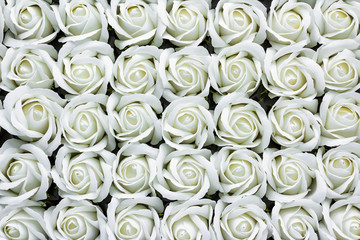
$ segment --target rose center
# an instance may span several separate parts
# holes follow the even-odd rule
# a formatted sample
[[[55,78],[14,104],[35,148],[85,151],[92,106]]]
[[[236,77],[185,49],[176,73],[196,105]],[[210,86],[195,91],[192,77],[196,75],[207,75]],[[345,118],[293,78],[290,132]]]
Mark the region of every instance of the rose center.
[[[248,26],[250,21],[251,21],[249,16],[241,9],[235,9],[232,13],[232,17],[234,21],[234,22],[237,26],[238,27],[242,28]]]
[[[62,227],[65,233],[70,237],[75,237],[79,236],[79,231],[85,231],[85,229],[81,229],[79,225],[79,219],[76,217],[74,217],[70,216],[70,217],[63,219],[66,220],[62,223]]]
[[[179,117],[179,122],[185,125],[189,124],[194,121],[194,117],[192,115],[188,114],[185,114]]]
[[[138,121],[138,119],[137,115],[135,111],[131,109],[128,109],[126,112],[126,118],[127,122],[131,124],[132,125],[137,125]]]
[[[297,116],[293,116],[290,121],[290,127],[293,132],[297,132],[301,130],[302,126],[302,120]]]
[[[236,125],[238,129],[242,132],[247,134],[252,132],[253,130],[253,126],[248,119],[244,117],[240,117],[236,122]]]
[[[136,71],[131,74],[130,77],[131,81],[136,82],[137,82],[143,79],[147,74],[144,70],[143,70],[140,69]]]
[[[44,107],[40,104],[36,102],[32,102],[32,103],[27,104],[23,107],[23,111],[28,123],[28,128],[31,130],[39,132],[43,134],[47,131],[49,123],[48,120],[48,113]]]
[[[338,110],[336,116],[336,120],[340,122],[346,121],[347,122],[352,122],[357,121],[359,117],[356,112],[352,111],[351,109],[346,106],[341,106]]]
[[[192,83],[193,82],[193,78],[191,73],[188,70],[184,69],[180,69],[179,72],[181,79],[188,83]]]
[[[244,167],[238,164],[234,165],[236,164],[233,164],[229,167],[232,175],[240,177],[245,175],[245,171]]]
[[[4,231],[6,235],[9,239],[16,239],[20,237],[20,232],[15,226],[11,226],[7,225],[5,227],[5,231]]]
[[[127,236],[127,237],[136,235],[138,233],[138,229],[140,228],[139,224],[135,221],[132,220],[131,222],[127,220],[124,220],[125,222],[121,224],[120,231],[120,232],[123,236]]]
[[[133,163],[131,164],[126,168],[125,175],[128,179],[132,179],[137,177],[138,173],[139,167],[137,164]]]
[[[286,68],[285,68],[283,76],[282,76],[284,80],[284,84],[289,88],[295,91],[300,89],[305,83],[306,82],[305,79],[304,75],[302,74],[296,66],[290,66]]]
[[[360,226],[359,219],[356,220],[358,221],[355,221],[351,222],[350,227],[350,232],[356,236],[359,236],[360,234]]]
[[[90,74],[87,68],[83,66],[80,65],[80,66],[75,67],[73,71],[73,74],[75,78],[82,80],[87,80],[90,76]]]
[[[33,25],[37,24],[41,17],[41,11],[39,7],[37,6],[28,6],[27,8],[23,9],[22,10],[19,15],[20,17],[20,21],[19,23],[21,26],[29,28],[35,26]]]
[[[179,19],[181,24],[185,25],[190,21],[192,16],[191,15],[188,9],[182,8],[179,12]]]
[[[286,12],[283,17],[284,20],[283,25],[289,28],[289,29],[293,29],[295,30],[299,29],[301,25],[302,19],[298,14],[293,11],[288,11],[290,12]]]
[[[75,6],[72,10],[72,14],[75,16],[80,17],[86,16],[87,11],[83,5],[82,4],[80,5]]]
[[[15,161],[11,163],[10,166],[7,171],[8,171],[7,174],[10,177],[16,176],[20,171],[21,173],[22,167],[23,169],[23,164],[17,161]]]
[[[349,13],[347,13],[341,9],[335,9],[337,10],[330,11],[329,14],[329,23],[334,27],[342,30],[350,26],[352,22],[352,17],[347,14]]]
[[[305,224],[301,222],[298,221],[292,224],[292,228],[303,237],[304,237],[307,231],[307,228]]]
[[[28,59],[23,59],[18,65],[16,71],[18,75],[26,75],[33,72],[33,67],[32,65]]]
[[[140,7],[135,6],[133,7],[128,8],[128,12],[129,16],[133,18],[137,18],[142,17],[142,11],[138,8]]]

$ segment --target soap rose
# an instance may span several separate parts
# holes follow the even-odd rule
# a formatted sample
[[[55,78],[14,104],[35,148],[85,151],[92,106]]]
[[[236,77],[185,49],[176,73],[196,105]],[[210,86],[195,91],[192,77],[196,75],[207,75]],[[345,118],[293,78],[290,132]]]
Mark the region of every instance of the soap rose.
[[[163,97],[169,102],[187,96],[196,96],[205,97],[209,95],[210,82],[208,79],[208,68],[211,58],[207,50],[203,47],[186,47],[176,52],[172,49],[166,49],[161,55],[159,69],[160,78],[161,78],[164,89]]]
[[[211,145],[214,141],[214,128],[215,128],[212,115],[208,110],[209,106],[208,102],[201,97],[189,96],[181,98],[170,103],[164,111],[162,115],[162,134],[165,141],[168,145],[176,149],[193,148],[199,149],[205,146]]]
[[[4,40],[4,44],[10,47],[18,47],[29,44],[47,43],[53,40],[56,36],[59,30],[55,16],[50,7],[51,0],[47,1],[43,0],[20,0],[18,1],[6,1],[8,3],[4,9],[4,18],[5,24],[8,28]]]
[[[218,49],[234,45],[240,42],[254,42],[260,44],[262,44],[266,38],[266,15],[267,15],[265,6],[259,1],[243,0],[220,0],[217,4],[215,10],[211,10],[209,15],[209,34],[212,40],[212,46],[216,49]]]
[[[9,92],[20,86],[26,85],[32,88],[52,88],[54,81],[53,72],[56,67],[57,52],[53,46],[42,44],[37,45],[27,45],[16,49],[12,48],[9,48],[4,57],[1,63],[1,75],[2,79],[1,84],[1,88]]]
[[[113,179],[110,173],[115,156],[114,154],[108,151],[104,150],[97,152],[80,152],[71,149],[65,146],[60,148],[56,155],[55,166],[52,168],[51,175],[56,185],[59,189],[59,195],[64,198],[67,197],[74,200],[80,200],[84,199],[91,200],[95,202],[100,202],[108,196],[110,187]]]
[[[63,107],[66,102],[64,99],[60,98],[58,94],[51,90],[47,89],[31,89],[25,85],[17,88],[6,95],[3,105],[4,109],[0,109],[0,126],[11,134],[25,141],[31,142],[45,151],[46,155],[51,155],[55,149],[57,149],[61,142],[61,137],[60,116],[63,111]]]
[[[60,0],[58,5],[53,5],[53,10],[59,27],[66,37],[59,38],[59,42],[75,41],[86,40],[96,40],[104,42],[107,42],[109,35],[107,27],[108,25],[106,17],[104,12],[107,4],[107,2],[91,0]]]

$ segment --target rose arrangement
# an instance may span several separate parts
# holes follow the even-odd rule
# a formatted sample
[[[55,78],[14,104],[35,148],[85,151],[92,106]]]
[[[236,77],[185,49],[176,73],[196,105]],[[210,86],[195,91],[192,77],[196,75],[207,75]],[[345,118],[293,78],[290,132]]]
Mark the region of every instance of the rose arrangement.
[[[360,239],[360,186],[360,97],[359,93],[360,55],[360,3],[355,0],[304,1],[206,0],[99,0],[7,0],[0,3],[0,238],[5,239],[226,239]]]

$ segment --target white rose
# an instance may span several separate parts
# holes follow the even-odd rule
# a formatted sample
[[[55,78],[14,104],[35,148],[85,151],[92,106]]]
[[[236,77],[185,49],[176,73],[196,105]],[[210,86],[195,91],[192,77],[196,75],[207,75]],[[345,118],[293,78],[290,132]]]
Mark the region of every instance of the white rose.
[[[59,31],[55,16],[49,5],[51,1],[39,0],[21,0],[17,1],[8,1],[8,3],[4,9],[4,20],[6,25],[9,29],[6,33],[4,40],[4,44],[10,47],[19,47],[28,44],[48,43],[54,39]]]
[[[60,148],[56,156],[55,165],[52,169],[51,174],[55,184],[56,184],[59,189],[59,195],[63,198],[67,197],[74,200],[80,200],[85,199],[92,200],[95,202],[100,202],[108,196],[112,181],[111,171],[113,162],[115,159],[115,155],[109,151],[103,150],[96,152],[80,152],[71,149],[66,146]]]
[[[1,39],[0,42],[0,78],[2,74],[3,69],[2,71],[3,68],[1,67],[1,63],[7,51],[7,48],[3,45],[1,43]],[[4,80],[0,80],[2,81]],[[1,85],[1,82],[0,83]]]
[[[326,197],[332,199],[347,198],[351,196],[355,196],[360,195],[360,185],[358,184],[360,180],[360,144],[356,143],[350,143],[348,144],[331,149],[325,152],[324,148],[320,148],[317,153],[317,159],[320,173],[322,177],[325,181],[327,186],[327,190]]]
[[[162,40],[161,36],[165,29],[158,17],[158,5],[153,3],[149,4],[143,1],[137,0],[111,0],[111,6],[106,12],[109,24],[114,29],[119,40],[115,40],[115,45],[121,50],[128,46],[139,45],[146,45],[150,43],[158,47],[162,44]]]
[[[226,95],[230,93],[237,92],[246,93],[250,96],[257,90],[263,77],[263,60],[265,57],[265,50],[259,45],[254,43],[250,43],[240,43],[235,45],[235,46],[223,48],[218,54],[212,56],[212,60],[209,65],[209,76],[211,85],[216,92],[213,96],[215,102],[219,101],[222,95]]]
[[[209,105],[202,97],[189,96],[181,98],[170,103],[164,111],[162,115],[162,132],[163,138],[168,145],[176,149],[193,148],[199,149],[205,146],[211,145],[214,141],[214,125],[212,113],[208,111]]]
[[[159,98],[161,97],[163,91],[160,79],[158,73],[158,68],[160,57],[162,50],[154,46],[144,46],[142,47],[134,46],[122,52],[115,62],[113,68],[114,80],[110,81],[111,86],[114,90],[122,95],[141,94],[152,94]]]
[[[129,198],[144,197],[150,195],[155,196],[155,191],[153,188],[153,181],[156,175],[156,159],[158,155],[158,149],[144,144],[134,143],[127,144],[122,147],[117,154],[116,159],[113,163],[112,171],[113,181],[113,185],[110,190],[110,194],[114,197],[119,198]]]
[[[99,151],[105,149],[112,151],[115,147],[115,141],[109,130],[108,116],[104,110],[108,99],[107,95],[100,94],[94,95],[90,94],[86,94],[74,98],[66,105],[60,119],[64,138],[71,148],[82,152]]]
[[[322,101],[320,105],[318,116],[317,116],[321,126],[321,131],[320,145],[333,146],[337,146],[356,141],[360,138],[360,94],[355,92],[349,92],[345,93],[337,94],[333,92],[327,92],[324,96]]]
[[[240,42],[246,41],[247,42],[254,42],[260,44],[262,44],[266,38],[266,15],[267,15],[265,6],[259,1],[245,0],[220,0],[217,4],[215,10],[211,10],[209,15],[209,34],[212,40],[212,46],[216,49],[234,45]]]
[[[261,164],[262,160],[258,154],[250,150],[231,147],[224,147],[219,151],[212,155],[211,159],[218,174],[220,183],[220,198],[225,201],[230,202],[244,196],[255,195],[262,198],[265,195],[267,186],[265,172]]]
[[[31,89],[25,85],[17,88],[11,92],[7,94],[3,103],[4,109],[0,109],[0,126],[13,135],[17,136],[25,141],[31,142],[45,151],[46,155],[51,155],[55,149],[57,149],[61,142],[61,131],[59,119],[66,101],[53,91],[48,89]]]
[[[267,118],[266,113],[260,104],[238,93],[234,93],[223,97],[214,109],[214,121],[217,126],[215,130],[217,137],[216,143],[220,146],[226,146],[226,145],[243,147],[244,148],[251,148],[257,152],[262,152],[269,144],[272,130],[270,122]]]
[[[0,149],[0,163],[1,161],[0,170],[0,204],[5,204],[9,205],[18,203],[27,199],[38,200],[43,200],[47,198],[47,193],[50,183],[50,170],[51,168],[49,159],[43,150],[30,143],[26,143],[20,140],[14,139],[8,139],[2,146]]]
[[[107,213],[108,218],[107,225],[107,231],[110,240],[140,240],[144,239],[153,240],[160,239],[160,219],[158,214],[163,212],[164,207],[162,202],[159,198],[141,197],[133,199],[122,199],[112,198],[112,199],[108,206]]]
[[[332,205],[330,200],[325,201],[322,205],[323,205],[323,220],[320,226],[320,239],[335,240],[349,240],[360,239],[360,203],[359,198],[354,196],[347,199],[335,201]]]
[[[178,200],[201,199],[207,194],[212,195],[218,190],[219,186],[217,173],[212,162],[210,162],[211,150],[203,149],[200,150],[196,149],[174,150],[165,144],[160,146],[157,162],[157,174],[153,184],[154,188],[163,196],[161,197],[171,200]]]
[[[17,49],[11,48],[8,49],[1,63],[1,68],[2,70],[1,75],[2,79],[1,84],[1,88],[8,92],[15,89],[17,87],[26,85],[32,88],[52,88],[54,80],[53,73],[55,67],[55,59],[57,59],[57,52],[53,46],[49,45],[40,44],[38,45],[31,45],[23,46]]]
[[[203,47],[186,47],[181,50],[176,52],[172,49],[166,49],[161,55],[159,69],[159,74],[164,87],[163,97],[169,102],[185,96],[194,96],[207,97],[209,93],[210,83],[208,80],[208,68],[211,58],[207,50]]]
[[[154,96],[150,95],[136,94],[134,95],[122,96],[117,93],[113,93],[109,98],[106,106],[108,115],[110,132],[120,143],[122,145],[127,142],[142,142],[140,143],[150,142],[154,145],[158,143],[162,139],[161,134],[161,123],[156,114],[162,113],[162,108],[160,100]]]
[[[208,25],[207,20],[209,9],[210,0],[184,0],[186,1],[172,0],[169,1],[165,0],[159,0],[158,6],[159,16],[162,22],[165,26],[166,30],[163,34],[162,38],[169,40],[173,44],[179,47],[190,46],[197,46],[203,41],[206,36],[208,29]]]
[[[330,42],[335,40],[354,39],[359,42],[360,38],[360,18],[359,3],[355,0],[340,0],[317,0],[314,9],[315,22],[316,22],[320,34],[319,43],[326,44]]]
[[[307,101],[302,99],[295,99],[291,100],[281,97],[272,107],[268,114],[269,121],[271,122],[273,131],[272,134],[272,139],[282,147],[292,147],[304,151],[310,151],[317,147],[320,137],[321,132],[319,123],[317,121],[314,115],[317,111],[318,107],[318,100],[311,100]]]
[[[263,159],[263,166],[267,175],[268,186],[266,196],[270,201],[288,202],[293,200],[306,199],[311,199],[314,201],[319,203],[324,200],[326,193],[326,186],[324,181],[321,177],[318,168],[316,158],[312,153],[305,153],[295,148],[287,148],[283,150],[269,149],[264,150]]]
[[[171,202],[166,208],[161,223],[162,239],[166,240],[177,239],[200,239],[215,240],[216,238],[215,233],[213,229],[212,223],[213,215],[213,210],[215,205],[214,201],[206,199],[200,200],[189,200],[185,202],[175,201],[177,202]]]
[[[1,212],[0,221],[0,238],[4,240],[15,240],[13,239],[22,240],[28,239],[31,240],[44,240],[48,239],[46,232],[45,222],[43,217],[44,215],[44,210],[41,206],[42,202],[25,201],[20,202],[15,205],[8,205],[3,209],[0,208]]]
[[[4,20],[4,16],[3,11],[5,6],[5,2],[4,1],[0,3],[0,43],[4,42],[3,41],[4,33],[5,25]]]
[[[76,43],[70,42],[63,45],[59,52],[58,61],[58,68],[55,68],[54,75],[56,83],[67,92],[73,95],[79,95],[88,93],[97,94],[105,94],[108,90],[107,85],[113,78],[111,73],[114,59],[114,55],[112,47],[106,43],[95,41],[86,41],[88,42]]]
[[[267,31],[268,35],[267,37],[273,47],[278,48],[288,45],[292,45],[296,43],[301,42],[308,47],[314,47],[317,43],[319,36],[312,7],[308,3],[295,0],[286,1],[282,0],[276,0],[271,2],[271,5],[267,23],[268,23]]]
[[[316,62],[315,57],[316,57],[315,52],[311,49],[303,48],[301,43],[300,43],[282,48],[278,51],[273,48],[267,48],[264,64],[264,69],[266,76],[262,82],[265,88],[270,91],[269,97],[273,98],[279,96],[285,96],[293,98],[308,98],[312,99],[323,94],[325,88],[324,75],[322,69]]]
[[[275,206],[273,208],[271,213],[272,223],[276,231],[274,233],[274,240],[297,240],[318,239],[319,223],[322,217],[322,206],[318,203],[316,203],[310,200],[302,199],[301,200],[295,201],[288,203],[283,203],[275,202]]]
[[[358,90],[360,87],[359,81],[360,73],[360,52],[356,51],[359,47],[359,43],[353,40],[347,39],[345,40],[332,42],[328,44],[324,45],[317,50],[317,61],[321,66],[324,72],[325,82],[327,90],[332,90],[337,92],[354,91]]]
[[[216,234],[218,240],[238,239],[259,240],[267,239],[271,234],[270,228],[271,226],[269,217],[265,211],[266,205],[258,196],[250,196],[233,201],[230,205],[220,200],[218,201],[215,208],[214,227]]]
[[[58,5],[53,5],[52,7],[58,24],[60,29],[66,36],[59,39],[59,43],[60,42],[87,40],[96,40],[104,42],[108,42],[109,35],[107,27],[108,25],[104,9],[106,8],[107,2],[91,0],[60,0]]]
[[[76,201],[65,198],[59,202],[56,206],[53,206],[46,210],[44,216],[47,231],[51,239],[63,240],[67,239],[90,240],[90,239],[97,240],[107,240],[106,227],[106,218],[98,206],[94,205],[88,201],[84,200]]]

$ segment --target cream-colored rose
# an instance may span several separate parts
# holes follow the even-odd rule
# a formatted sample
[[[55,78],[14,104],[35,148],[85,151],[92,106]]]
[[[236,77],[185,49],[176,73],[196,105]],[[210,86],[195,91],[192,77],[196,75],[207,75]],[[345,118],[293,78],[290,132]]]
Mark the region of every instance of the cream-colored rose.
[[[109,34],[107,29],[108,25],[107,20],[105,15],[105,11],[107,3],[101,0],[96,1],[94,0],[60,0],[58,5],[53,5],[52,7],[58,24],[60,29],[66,36],[59,39],[59,42],[75,41],[88,40],[95,40],[104,42],[108,41]]]
[[[1,161],[0,170],[0,204],[10,205],[12,204],[16,204],[25,200],[29,199],[37,201],[47,199],[47,191],[50,185],[50,180],[49,175],[51,167],[50,162],[44,151],[32,144],[15,139],[8,139],[2,146],[0,149],[0,163]]]
[[[56,67],[57,51],[50,45],[41,44],[37,45],[28,45],[16,49],[12,48],[8,49],[1,63],[1,75],[2,79],[0,87],[8,92],[15,89],[17,87],[26,85],[32,88],[52,88],[54,81],[53,72]]]
[[[297,148],[303,151],[310,151],[317,147],[321,133],[320,126],[314,115],[317,112],[318,104],[317,100],[311,100],[307,101],[302,99],[296,99],[290,100],[286,98],[280,98],[272,107],[268,114],[269,121],[271,122],[273,131],[272,134],[272,139],[282,147],[290,147]]]
[[[187,96],[194,96],[207,97],[209,93],[210,83],[208,79],[208,68],[211,58],[207,50],[203,47],[186,47],[176,52],[172,49],[166,49],[161,55],[159,69],[159,73],[164,89],[163,97],[169,102]]]
[[[215,130],[217,137],[216,143],[220,146],[233,146],[245,148],[251,148],[257,152],[262,152],[269,144],[271,136],[271,124],[267,118],[266,113],[259,103],[248,98],[243,97],[243,95],[239,93],[234,93],[223,97],[214,109],[214,121],[217,126]]]
[[[268,35],[267,38],[273,47],[278,49],[284,46],[291,45],[301,42],[308,47],[314,47],[317,43],[319,36],[317,27],[315,23],[315,16],[312,7],[308,3],[295,0],[286,1],[284,0],[276,0],[271,2],[270,10],[267,21],[268,25],[267,30]]]
[[[247,0],[221,0],[217,2],[216,10],[211,10],[209,14],[209,34],[212,40],[212,45],[215,49],[219,49],[234,45],[240,42],[254,42],[260,44],[262,44],[266,38],[266,15],[267,15],[265,6],[259,1]]]
[[[319,43],[323,44],[327,44],[332,41],[349,39],[360,40],[360,18],[359,3],[355,0],[317,0],[315,5],[314,10],[315,21],[320,33]]]
[[[134,46],[122,52],[115,62],[113,68],[114,79],[109,82],[114,90],[122,95],[141,94],[146,94],[155,95],[159,100],[163,92],[162,84],[158,72],[158,67],[160,58],[161,50],[154,46],[144,46],[142,47]]]
[[[61,129],[59,119],[66,101],[53,91],[48,89],[32,89],[27,86],[23,86],[17,88],[6,95],[3,105],[4,109],[0,109],[0,126],[11,134],[25,141],[31,142],[45,151],[46,155],[50,155],[57,149],[61,142]]]
[[[272,98],[280,96],[284,96],[292,98],[303,98],[312,99],[323,94],[325,88],[324,75],[322,69],[316,62],[316,53],[311,49],[303,48],[302,43],[297,43],[295,45],[284,47],[277,51],[273,48],[267,48],[264,64],[264,69],[266,76],[262,82],[265,88],[270,91],[269,96]]]
[[[354,40],[347,39],[340,41],[335,41],[328,44],[324,45],[317,50],[317,61],[321,66],[324,72],[326,90],[330,90],[338,92],[355,91],[359,89],[360,87],[359,79],[360,75],[360,52],[356,50],[359,48],[359,43]]]
[[[332,146],[336,146],[346,144],[351,142],[356,141],[360,138],[360,94],[355,92],[349,92],[338,94],[334,92],[329,92],[325,94],[320,105],[319,112],[317,116],[319,122],[321,126],[321,132],[320,145]]]
[[[109,151],[103,150],[96,152],[80,152],[71,149],[66,146],[60,148],[56,156],[55,165],[52,169],[51,175],[56,185],[59,189],[59,195],[64,198],[68,197],[69,199],[80,200],[84,199],[91,200],[95,202],[100,202],[108,196],[110,187],[113,180],[111,174],[110,174],[113,162],[115,159],[115,155]]]
[[[5,26],[4,19],[4,15],[3,11],[5,6],[5,2],[1,2],[0,5],[0,40],[1,44],[3,42],[4,32]]]
[[[85,41],[87,42],[77,43],[70,42],[63,45],[59,52],[57,67],[55,68],[54,75],[56,83],[67,92],[72,95],[79,95],[91,93],[92,94],[105,94],[108,89],[107,87],[109,82],[114,78],[111,72],[113,66],[114,56],[112,47],[106,43],[95,41]]]
[[[211,85],[216,91],[213,96],[215,102],[219,102],[221,96],[236,92],[246,93],[250,96],[257,90],[263,77],[263,60],[265,57],[265,51],[260,45],[253,43],[239,43],[234,46],[223,48],[217,55],[213,55],[208,69],[209,73],[209,77]]]
[[[16,1],[6,1],[8,3],[4,9],[4,17],[5,25],[9,28],[5,35],[4,44],[10,47],[18,47],[29,44],[48,43],[54,39],[59,31],[56,19],[54,13],[51,9],[49,3],[52,1],[38,0],[20,0]]]
[[[130,142],[139,142],[143,143],[150,142],[154,145],[158,143],[161,139],[161,128],[160,121],[157,116],[163,110],[159,99],[152,95],[134,94],[135,95],[122,96],[117,93],[113,93],[109,98],[107,104],[107,109],[110,131],[114,138],[118,140],[120,145]]]
[[[325,181],[327,186],[327,190],[326,197],[332,199],[336,199],[347,198],[351,196],[358,196],[360,193],[360,187],[359,183],[360,175],[360,144],[354,142],[334,148],[327,151],[323,148],[318,149],[317,155],[317,159],[320,173],[322,177]]]
[[[108,8],[106,12],[109,24],[114,29],[119,40],[115,40],[115,45],[121,50],[129,46],[140,45],[154,45],[158,47],[162,44],[162,34],[165,29],[158,16],[159,6],[155,3],[149,3],[139,0],[111,0],[110,8]]]
[[[114,197],[119,198],[129,198],[144,197],[150,194],[150,195],[155,196],[155,191],[153,187],[153,181],[156,175],[156,159],[158,155],[158,149],[144,144],[132,143],[131,144],[127,144],[122,147],[117,154],[116,159],[113,164],[112,172],[113,180],[113,185],[109,193]]]
[[[224,147],[219,151],[212,155],[211,160],[213,163],[219,177],[220,185],[219,192],[220,190],[220,198],[225,201],[230,202],[241,197],[252,195],[262,197],[265,195],[267,186],[265,172],[261,164],[262,160],[258,154],[250,150],[233,147]]]
[[[208,111],[209,106],[207,101],[200,97],[191,96],[187,97],[181,98],[170,103],[164,111],[162,115],[162,134],[165,141],[168,145],[176,149],[195,148],[200,149],[213,143],[214,141],[214,128],[215,128],[212,114]]]
[[[166,29],[165,33],[163,33],[162,37],[168,40],[173,44],[179,47],[190,46],[197,46],[203,41],[206,36],[208,29],[208,25],[207,21],[209,9],[209,6],[211,1],[207,0],[187,0],[183,1],[175,0],[158,0],[158,6],[159,16]]]

